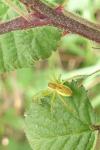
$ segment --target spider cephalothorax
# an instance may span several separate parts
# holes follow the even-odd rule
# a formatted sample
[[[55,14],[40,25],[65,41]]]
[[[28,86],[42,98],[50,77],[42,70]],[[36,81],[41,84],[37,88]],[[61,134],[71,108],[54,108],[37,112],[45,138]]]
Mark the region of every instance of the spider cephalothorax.
[[[50,82],[49,81],[48,86],[49,88],[56,91],[58,93],[63,96],[71,96],[72,95],[72,91],[69,87],[62,84],[63,83]]]

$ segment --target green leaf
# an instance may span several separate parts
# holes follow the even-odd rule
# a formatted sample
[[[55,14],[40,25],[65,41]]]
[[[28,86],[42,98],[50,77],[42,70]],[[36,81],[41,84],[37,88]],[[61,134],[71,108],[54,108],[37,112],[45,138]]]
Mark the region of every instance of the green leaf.
[[[29,142],[34,150],[90,150],[94,148],[97,135],[97,132],[92,129],[92,125],[94,125],[96,120],[95,119],[95,115],[92,108],[86,93],[85,89],[82,87],[78,87],[78,84],[75,82],[73,82],[68,85],[72,90],[74,92],[72,97],[64,97],[58,94],[56,94],[54,101],[54,105],[52,113],[51,110],[51,104],[52,94],[48,96],[39,98],[39,101],[34,101],[33,104],[30,109],[27,113],[25,120],[25,129],[26,135],[29,141]],[[61,100],[61,98],[64,100],[68,107],[65,106]]]
[[[2,35],[0,35],[0,72],[5,71],[13,70],[19,68],[21,68],[32,67],[35,61],[43,59],[45,59],[51,56],[52,52],[56,50],[58,45],[58,43],[61,37],[61,32],[57,28],[48,26],[43,26],[45,27],[37,27],[37,28],[20,31],[12,32]],[[6,13],[2,15],[2,19],[7,20],[14,17],[16,15],[11,8],[9,8]]]
[[[56,50],[58,42],[60,39],[60,33],[56,28],[50,27],[40,27],[42,28],[37,28],[24,31],[20,31],[8,33],[4,35],[0,36],[0,71],[5,71],[12,70],[18,68],[28,67],[32,67],[35,61],[48,58],[52,53],[52,51]]]

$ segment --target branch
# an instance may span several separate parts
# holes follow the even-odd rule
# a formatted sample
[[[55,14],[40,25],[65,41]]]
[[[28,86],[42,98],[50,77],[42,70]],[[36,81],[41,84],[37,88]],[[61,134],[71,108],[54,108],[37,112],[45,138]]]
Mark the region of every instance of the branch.
[[[22,30],[32,28],[34,27],[47,25],[51,24],[51,21],[47,18],[42,19],[38,17],[42,17],[37,14],[30,14],[29,17],[31,18],[31,22],[29,22],[22,17],[19,17],[10,21],[2,23],[1,25],[0,23],[0,34],[2,34],[12,31],[18,30]]]
[[[92,125],[92,127],[95,131],[96,130],[100,131],[100,125]]]
[[[29,6],[31,10],[35,10],[35,11],[38,15],[39,16],[33,15],[33,17],[29,15],[32,19],[31,21],[27,21],[21,17],[15,19],[5,23],[0,24],[0,34],[2,34],[11,31],[17,30],[30,28],[38,26],[48,25],[52,25],[62,29],[65,31],[72,31],[70,32],[75,33],[85,37],[89,39],[97,42],[100,43],[100,26],[90,22],[84,19],[69,12],[68,11],[64,12],[64,10],[62,11],[57,11],[57,9],[53,9],[44,4],[39,0],[28,0],[28,2],[24,3],[23,0],[20,0],[21,2],[27,6]]]
[[[69,30],[73,33],[76,33],[89,39],[97,42],[100,43],[100,26],[90,22],[82,18],[71,13],[67,11],[65,12],[63,11],[59,13],[54,9],[51,8],[44,4],[39,0],[28,0],[27,6],[28,4],[31,8],[31,9],[36,11],[47,17],[52,20],[55,26],[63,28],[65,30]]]

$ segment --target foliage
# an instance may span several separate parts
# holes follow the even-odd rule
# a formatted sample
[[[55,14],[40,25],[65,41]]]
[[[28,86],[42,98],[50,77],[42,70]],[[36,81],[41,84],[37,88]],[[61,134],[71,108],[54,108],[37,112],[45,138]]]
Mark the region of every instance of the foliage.
[[[23,68],[31,67],[33,66],[35,61],[37,60],[49,58],[53,51],[54,51],[57,49],[58,43],[61,37],[61,32],[57,29],[56,28],[47,26],[48,27],[41,27],[24,31],[20,31],[8,33],[1,36],[0,37],[0,71],[6,71],[13,70],[19,68]],[[2,18],[3,18],[6,20],[11,18],[14,16],[14,12],[12,17],[12,10],[10,7],[5,13],[1,14]],[[15,15],[16,17],[16,14]]]
[[[36,93],[39,91],[47,88],[48,78],[57,74],[62,74],[62,77],[69,78],[78,74],[88,74],[100,68],[100,57],[99,50],[93,49],[92,46],[95,47],[96,43],[92,43],[92,42],[82,37],[70,34],[62,37],[62,31],[61,31],[54,27],[48,26],[43,26],[45,27],[40,27],[23,31],[17,31],[8,33],[0,36],[0,72],[2,72],[0,75],[0,144],[6,136],[9,140],[8,146],[1,144],[0,147],[1,150],[7,149],[10,150],[27,150],[31,149],[28,144],[25,136],[23,130],[23,122],[24,114],[27,110],[27,115],[25,119],[25,132],[27,136],[29,142],[32,148],[36,150],[41,150],[39,149],[47,150],[51,148],[53,150],[59,149],[60,150],[68,149],[69,150],[75,149],[76,150],[82,149],[83,150],[89,150],[94,149],[97,141],[97,132],[93,125],[100,125],[100,93],[99,76],[95,76],[91,78],[84,79],[83,83],[84,87],[79,87],[77,82],[65,83],[73,90],[73,95],[70,97],[65,97],[58,94],[54,97],[53,107],[53,111],[51,111],[51,102],[53,95],[46,95],[45,97],[41,94],[42,92]],[[78,6],[76,1],[70,0],[63,4],[66,4],[65,8],[75,12],[90,20],[94,21],[98,21],[98,19],[95,15],[100,6],[99,0],[93,1],[92,0],[78,1],[79,5]],[[13,9],[5,5],[3,1],[0,1],[0,22],[14,18],[18,15],[14,11]],[[63,0],[43,0],[53,7],[64,2]],[[18,7],[26,11],[24,7],[16,0],[14,0]],[[33,94],[40,95],[40,97],[35,101],[33,101]],[[61,100],[61,97],[68,106],[67,109]],[[7,72],[12,70],[16,72]],[[23,68],[29,68],[27,69],[21,69]]]
[[[36,100],[35,99],[35,103],[33,99],[33,103],[30,110],[27,113],[25,121],[25,131],[29,141],[33,149],[37,150],[40,149],[42,150],[47,149],[45,150],[51,149],[66,150],[64,149],[72,150],[70,149],[80,150],[78,149],[86,150],[91,149],[94,147],[97,134],[92,127],[92,125],[96,123],[96,118],[88,98],[85,89],[82,87],[78,87],[78,83],[73,82],[69,84],[69,87],[73,90],[73,95],[70,97],[61,96],[57,93],[56,95],[53,101],[54,101],[54,107],[52,111],[51,110],[51,104],[52,94],[48,96],[42,97],[42,96]],[[67,108],[62,102],[60,99],[63,99],[67,105]]]

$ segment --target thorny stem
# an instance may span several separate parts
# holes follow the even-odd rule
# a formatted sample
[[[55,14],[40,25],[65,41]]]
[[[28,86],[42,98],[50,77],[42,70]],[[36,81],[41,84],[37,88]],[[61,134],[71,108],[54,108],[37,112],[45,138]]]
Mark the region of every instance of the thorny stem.
[[[30,20],[29,22],[22,17],[19,17],[10,21],[3,23],[0,24],[0,34],[3,34],[11,31],[18,30],[22,30],[35,27],[39,26],[43,26],[46,25],[51,24],[51,21],[48,19],[47,18],[41,19],[37,16],[39,15],[37,14],[38,15],[34,14],[29,15],[32,16],[29,18],[32,18],[30,23]]]
[[[97,42],[100,42],[100,28],[99,24],[98,26],[93,23],[91,23],[88,21],[67,11],[64,13],[65,12],[58,13],[53,9],[44,4],[39,0],[28,0],[31,1],[27,3],[30,3],[31,7],[31,9],[35,9],[33,10],[37,11],[46,16],[52,20],[54,21],[55,25],[56,26],[60,26],[66,30],[66,29],[72,32],[72,33],[76,33],[88,38]]]
[[[44,4],[39,0],[28,0],[28,2],[26,2],[26,6],[27,5],[29,6],[31,10],[35,10],[36,12],[41,14],[43,16],[43,20],[38,18],[37,21],[33,18],[32,22],[28,22],[21,18],[16,18],[16,19],[11,21],[7,23],[1,24],[0,27],[0,34],[1,34],[14,30],[24,29],[37,26],[46,25],[52,25],[60,28],[64,30],[65,31],[69,30],[70,32],[78,34],[85,37],[89,39],[97,42],[100,43],[100,26],[90,22],[82,18],[71,13],[67,11],[66,12],[62,10],[63,11],[56,11],[56,9],[53,9]],[[8,28],[9,24],[11,25],[10,29]],[[21,2],[25,4],[22,0],[20,0]],[[5,31],[4,29],[5,27]]]

